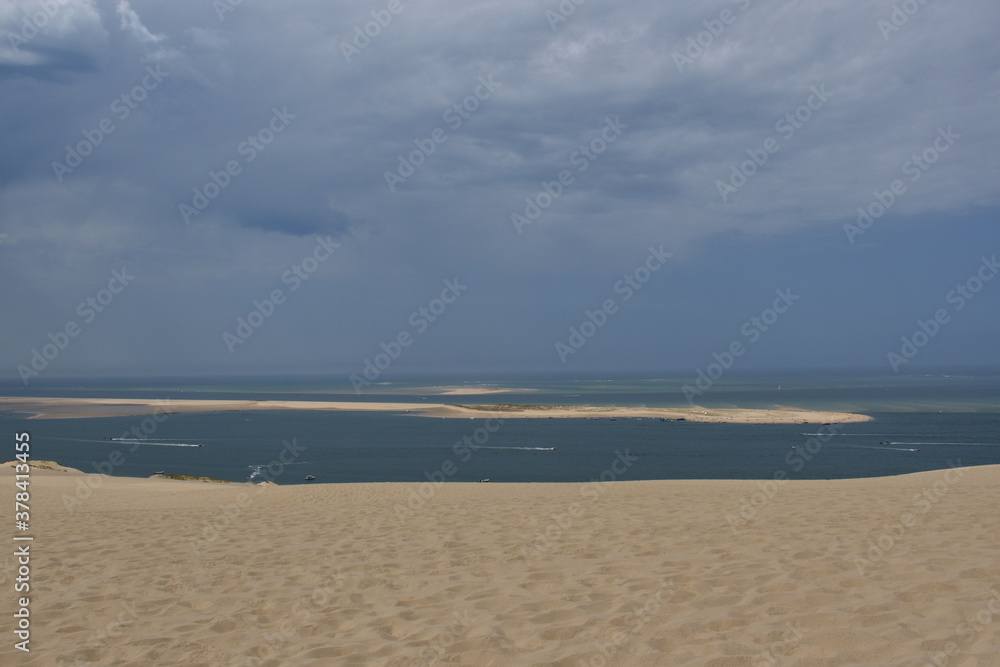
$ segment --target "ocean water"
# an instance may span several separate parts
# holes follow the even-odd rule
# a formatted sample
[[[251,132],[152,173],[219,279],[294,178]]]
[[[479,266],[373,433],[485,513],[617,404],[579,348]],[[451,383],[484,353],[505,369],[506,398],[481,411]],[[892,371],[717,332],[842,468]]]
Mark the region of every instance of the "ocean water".
[[[640,419],[509,419],[500,424],[479,419],[445,419],[365,412],[254,411],[164,415],[157,421],[143,417],[29,420],[24,415],[0,414],[0,433],[31,432],[33,455],[87,471],[142,477],[160,471],[241,481],[270,479],[280,484],[307,483],[306,474],[325,483],[403,481],[579,482],[595,479],[768,479],[781,474],[793,479],[827,479],[892,475],[964,465],[1000,464],[1000,377],[943,375],[890,377],[790,377],[739,378],[718,383],[698,399],[706,407],[774,407],[778,405],[864,412],[875,421],[837,426],[708,424]],[[32,390],[32,395],[168,398],[229,398],[480,403],[516,403],[687,406],[680,388],[692,378],[480,382],[476,386],[514,386],[532,391],[500,395],[436,396],[419,391],[421,386],[456,384],[429,377],[379,387],[380,394],[355,395],[350,389],[310,378],[277,380],[116,383],[101,386],[57,385]],[[145,425],[147,432],[140,440],[126,434]],[[8,388],[6,395],[26,395]]]

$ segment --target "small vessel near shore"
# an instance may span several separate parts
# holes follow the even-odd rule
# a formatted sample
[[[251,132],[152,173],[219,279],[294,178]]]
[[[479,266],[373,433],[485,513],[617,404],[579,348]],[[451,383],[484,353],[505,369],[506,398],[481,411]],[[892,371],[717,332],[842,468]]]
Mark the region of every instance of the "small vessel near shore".
[[[311,475],[306,475],[305,478],[306,481],[310,481],[315,480],[315,476]]]

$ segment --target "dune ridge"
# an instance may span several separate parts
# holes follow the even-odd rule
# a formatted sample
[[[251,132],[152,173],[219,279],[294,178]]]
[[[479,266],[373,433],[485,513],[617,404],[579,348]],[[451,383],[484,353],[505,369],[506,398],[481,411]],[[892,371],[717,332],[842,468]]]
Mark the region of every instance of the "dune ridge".
[[[769,665],[837,665],[1000,664],[1000,517],[1000,465],[869,479],[785,482],[688,480],[562,484],[329,484],[284,486],[105,477],[64,469],[32,469],[32,586],[33,652],[15,653],[10,636],[0,648],[1,664],[312,665],[692,665],[722,667]],[[10,587],[14,564],[10,551],[0,559],[2,584]],[[0,469],[3,487],[13,489],[12,467]],[[10,620],[14,601],[4,595],[1,613]],[[13,509],[4,503],[3,520],[11,526]]]

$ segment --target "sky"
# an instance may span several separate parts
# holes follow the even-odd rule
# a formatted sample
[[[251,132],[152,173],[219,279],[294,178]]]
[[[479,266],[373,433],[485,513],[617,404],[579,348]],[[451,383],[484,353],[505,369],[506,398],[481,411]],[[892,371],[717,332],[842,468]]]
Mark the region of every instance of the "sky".
[[[891,374],[997,364],[1000,186],[1000,41],[1000,5],[984,0],[837,1],[727,0],[706,3],[407,0],[261,2],[253,0],[16,0],[0,5],[0,378],[27,386],[57,377],[315,374],[387,382],[410,373],[439,372],[475,377],[495,373],[701,373],[862,367]]]

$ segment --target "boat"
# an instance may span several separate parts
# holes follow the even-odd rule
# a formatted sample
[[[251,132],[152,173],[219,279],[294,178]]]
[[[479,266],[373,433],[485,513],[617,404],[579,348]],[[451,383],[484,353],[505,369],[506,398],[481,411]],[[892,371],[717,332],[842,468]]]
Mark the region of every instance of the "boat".
[[[311,475],[306,475],[305,478],[306,481],[310,481],[315,480],[315,476]]]

